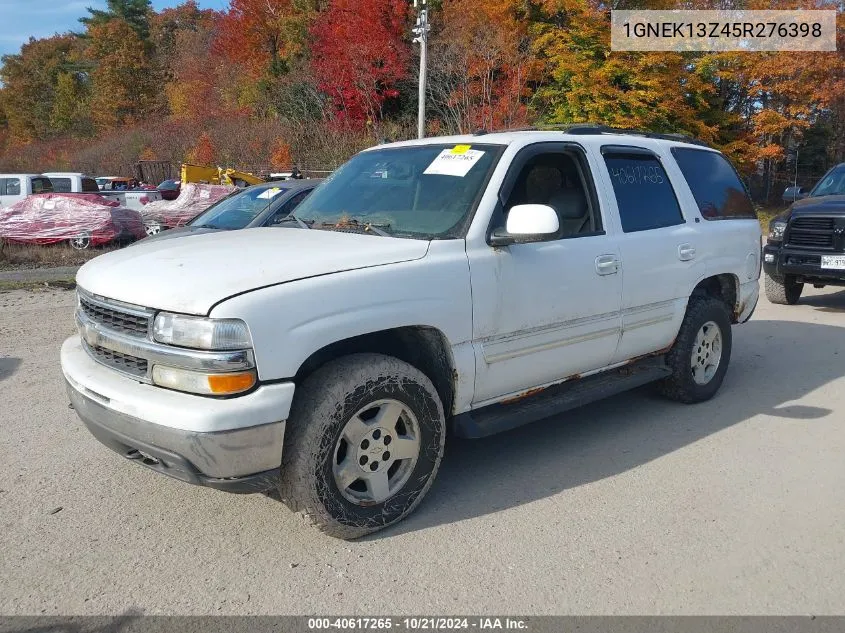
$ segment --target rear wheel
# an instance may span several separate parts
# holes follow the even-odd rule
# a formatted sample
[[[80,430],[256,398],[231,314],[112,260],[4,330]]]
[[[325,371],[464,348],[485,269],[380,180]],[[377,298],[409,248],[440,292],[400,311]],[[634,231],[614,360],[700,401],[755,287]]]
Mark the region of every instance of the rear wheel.
[[[326,534],[350,540],[381,529],[404,518],[417,506],[432,484],[443,454],[445,437],[445,419],[442,404],[431,381],[415,367],[392,357],[374,354],[356,354],[329,363],[307,378],[299,388],[286,427],[280,496],[293,510],[302,513]]]
[[[730,360],[732,341],[731,323],[727,308],[723,302],[712,297],[694,296],[690,299],[685,317],[674,345],[667,355],[667,363],[672,370],[672,375],[658,384],[660,391],[668,398],[686,403],[702,402],[713,397],[721,385]]]
[[[790,275],[780,276],[775,276],[765,273],[765,290],[766,296],[771,303],[782,305],[794,305],[798,303],[803,289],[803,284],[796,281],[794,277]]]

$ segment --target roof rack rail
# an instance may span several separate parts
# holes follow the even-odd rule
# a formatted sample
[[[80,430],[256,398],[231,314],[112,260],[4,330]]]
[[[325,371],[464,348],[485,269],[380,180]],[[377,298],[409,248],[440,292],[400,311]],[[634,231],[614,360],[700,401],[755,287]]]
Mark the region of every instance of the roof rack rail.
[[[602,124],[592,123],[575,123],[571,124],[555,124],[497,130],[477,130],[473,135],[483,135],[495,133],[502,133],[528,131],[560,131],[564,133],[578,135],[612,134],[641,136],[647,138],[677,141],[707,147],[711,147],[707,142],[679,133],[657,133],[646,130],[623,128],[616,128]]]

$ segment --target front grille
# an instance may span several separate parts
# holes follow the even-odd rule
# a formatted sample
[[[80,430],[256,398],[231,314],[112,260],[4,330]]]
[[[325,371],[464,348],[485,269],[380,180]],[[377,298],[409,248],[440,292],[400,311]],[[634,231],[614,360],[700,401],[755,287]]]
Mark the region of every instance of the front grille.
[[[91,301],[80,293],[79,299],[81,308],[87,317],[97,323],[114,330],[134,334],[148,335],[149,317],[131,314],[114,308],[108,308]]]
[[[135,357],[97,346],[93,346],[86,343],[85,344],[91,354],[97,361],[114,369],[133,376],[142,377],[146,376],[148,368],[148,362],[146,359]]]
[[[788,245],[797,247],[827,249],[832,249],[834,244],[834,219],[822,217],[799,217],[792,220],[789,227]]]

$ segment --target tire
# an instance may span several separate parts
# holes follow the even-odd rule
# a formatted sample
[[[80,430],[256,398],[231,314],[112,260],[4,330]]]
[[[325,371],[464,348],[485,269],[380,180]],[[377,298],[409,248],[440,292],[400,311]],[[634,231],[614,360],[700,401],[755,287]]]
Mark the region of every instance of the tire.
[[[720,387],[729,364],[732,345],[731,321],[727,308],[723,302],[715,298],[703,296],[692,296],[677,338],[665,360],[673,373],[657,385],[660,392],[670,399],[689,404],[706,401],[713,397]],[[716,337],[709,343],[704,343],[709,336]],[[718,352],[718,360],[714,355]]]
[[[147,236],[151,236],[159,234],[163,229],[162,224],[157,221],[153,221],[145,224],[144,225],[145,232]]]
[[[324,533],[342,539],[353,539],[382,529],[399,521],[413,511],[432,485],[443,455],[446,429],[442,403],[431,381],[416,368],[393,357],[376,354],[355,354],[328,363],[309,376],[297,390],[285,432],[281,479],[279,487],[280,498],[295,512],[300,512]],[[399,458],[401,453],[412,457]],[[388,455],[392,445],[394,455]]]
[[[796,282],[792,276],[775,276],[765,273],[765,293],[767,298],[771,303],[781,305],[794,305],[798,303],[803,289],[803,283]]]
[[[91,246],[91,242],[92,238],[90,232],[84,231],[75,237],[70,239],[69,242],[70,246],[75,250],[86,250]]]

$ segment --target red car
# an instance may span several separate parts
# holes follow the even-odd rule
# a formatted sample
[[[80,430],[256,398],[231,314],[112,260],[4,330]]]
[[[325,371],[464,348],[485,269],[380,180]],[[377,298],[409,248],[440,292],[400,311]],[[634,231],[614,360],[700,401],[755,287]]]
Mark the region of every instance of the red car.
[[[145,237],[144,225],[140,213],[120,206],[119,202],[111,200],[97,194],[77,194],[69,196],[51,193],[32,195],[0,211],[0,238],[10,242],[40,244],[51,244],[67,241],[73,248],[80,249],[116,242],[128,242]]]

